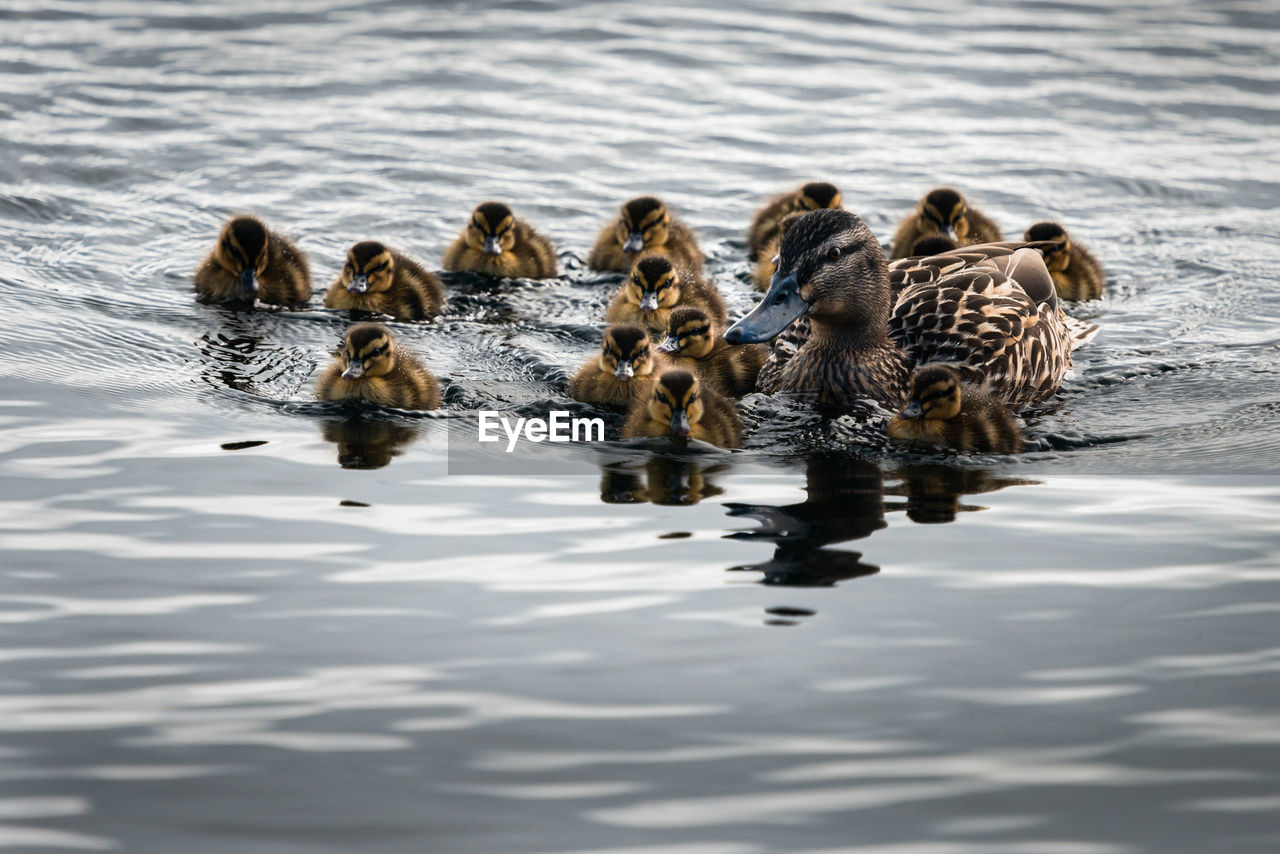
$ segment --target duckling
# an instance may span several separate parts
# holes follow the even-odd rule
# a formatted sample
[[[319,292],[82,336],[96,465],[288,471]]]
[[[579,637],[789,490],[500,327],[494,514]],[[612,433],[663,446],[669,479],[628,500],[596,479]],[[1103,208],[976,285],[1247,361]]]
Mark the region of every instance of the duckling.
[[[928,257],[950,251],[959,247],[956,241],[950,237],[943,234],[924,235],[917,239],[911,247],[909,257]]]
[[[622,432],[624,438],[670,436],[696,439],[727,448],[737,448],[741,445],[742,425],[733,404],[700,382],[696,374],[682,369],[670,369],[663,372],[654,384],[652,394],[633,402]]]
[[[986,383],[998,400],[1017,406],[1038,402],[1056,393],[1071,363],[1071,352],[1095,326],[1065,316],[1042,258],[1034,249],[1015,244],[993,244],[965,247],[931,258],[912,258],[888,264],[874,235],[860,218],[844,210],[819,210],[804,215],[784,235],[775,283],[755,309],[725,332],[729,344],[764,342],[780,336],[756,381],[759,391],[809,394],[822,404],[841,405],[867,397],[893,408],[904,406],[910,370],[921,364],[944,361],[959,370],[966,382]]]
[[[613,298],[605,313],[605,321],[633,323],[644,326],[656,334],[667,331],[671,309],[679,305],[688,305],[700,308],[719,323],[727,323],[727,314],[723,299],[715,285],[707,281],[699,274],[677,270],[667,258],[651,255],[637,262],[630,275]]]
[[[666,257],[679,266],[700,275],[703,268],[704,258],[692,230],[673,216],[665,204],[657,198],[647,196],[631,199],[622,206],[620,215],[603,229],[597,239],[587,263],[592,269],[629,272],[640,257],[655,255]]]
[[[919,446],[944,446],[955,450],[1006,454],[1022,451],[1022,435],[1012,415],[1004,405],[975,386],[963,383],[959,371],[945,363],[918,366],[911,374],[907,406],[890,421],[887,430],[890,439],[900,443]]]
[[[318,381],[316,395],[319,400],[358,400],[398,409],[427,410],[440,408],[441,398],[438,381],[412,354],[399,347],[387,327],[376,323],[362,323],[352,326],[346,333],[343,347]]]
[[[666,336],[656,350],[665,355],[673,366],[697,372],[708,385],[724,395],[738,397],[754,391],[757,375],[765,359],[765,351],[757,345],[730,346],[716,335],[717,327],[703,310],[691,306],[680,306],[671,311]]]
[[[1068,300],[1087,300],[1100,298],[1103,290],[1104,276],[1101,264],[1089,250],[1072,240],[1064,228],[1058,223],[1045,221],[1034,224],[1023,234],[1026,241],[1052,241],[1053,245],[1039,247],[1043,255],[1059,297]]]
[[[570,382],[569,396],[581,402],[598,405],[625,406],[645,395],[652,381],[655,368],[665,368],[666,362],[652,351],[650,337],[642,327],[616,323],[605,330],[601,355],[583,365]]]
[[[344,267],[325,295],[325,307],[347,310],[359,310],[389,315],[399,320],[419,320],[433,317],[439,313],[444,300],[444,291],[439,279],[415,261],[377,241],[362,241],[350,247]]]
[[[777,252],[769,253],[766,247],[780,236],[780,225],[783,218],[794,212],[804,212],[825,208],[840,208],[843,204],[840,190],[828,182],[810,182],[795,190],[773,197],[757,212],[747,233],[749,260],[755,261],[762,256],[770,257]]]
[[[443,268],[448,271],[468,271],[490,276],[517,278],[549,278],[557,275],[557,257],[553,244],[524,221],[515,217],[508,205],[498,202],[486,202],[476,207],[463,231],[447,249],[443,258]]]
[[[256,301],[277,305],[293,306],[305,304],[312,295],[308,263],[304,254],[288,238],[271,230],[257,217],[241,215],[233,217],[223,225],[216,245],[193,275],[198,296],[202,301],[252,304]]]
[[[997,225],[985,215],[970,206],[958,191],[949,187],[940,187],[932,190],[923,197],[915,210],[900,222],[892,242],[892,259],[908,257],[916,241],[923,236],[938,233],[953,235],[958,245],[963,246],[1003,241],[1003,237]]]

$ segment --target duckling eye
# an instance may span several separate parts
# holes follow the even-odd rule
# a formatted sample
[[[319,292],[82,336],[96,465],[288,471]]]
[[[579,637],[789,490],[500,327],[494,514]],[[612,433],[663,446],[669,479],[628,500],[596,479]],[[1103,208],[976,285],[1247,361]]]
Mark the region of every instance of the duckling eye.
[[[375,273],[384,270],[388,267],[388,262],[385,261],[369,269],[367,272],[371,273]]]

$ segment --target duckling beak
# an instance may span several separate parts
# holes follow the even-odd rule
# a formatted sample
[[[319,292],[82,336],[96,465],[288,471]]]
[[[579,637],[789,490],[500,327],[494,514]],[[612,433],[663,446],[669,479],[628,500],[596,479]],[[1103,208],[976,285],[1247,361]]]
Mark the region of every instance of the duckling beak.
[[[353,275],[352,281],[348,284],[347,288],[351,293],[356,294],[365,293],[368,289],[368,276],[364,273]]]
[[[680,348],[678,340],[675,336],[668,335],[662,342],[658,344],[656,348],[658,352],[671,353],[678,352]]]
[[[784,277],[775,272],[768,291],[759,304],[747,315],[731,326],[724,335],[724,340],[731,345],[766,342],[778,335],[793,321],[807,311],[808,305],[801,296],[795,273]]]
[[[245,267],[240,273],[240,282],[242,290],[247,294],[256,295],[258,293],[260,285],[255,268],[249,267]]]
[[[618,362],[614,377],[624,380],[631,380],[634,376],[634,368],[631,360],[622,360]]]
[[[955,227],[953,223],[945,223],[939,225],[939,230],[940,234],[953,238],[955,237]]]
[[[499,238],[495,235],[487,235],[483,247],[483,254],[495,257],[501,254],[502,251]]]
[[[682,437],[687,437],[691,429],[686,410],[678,410],[672,414],[670,422],[670,429],[674,435]]]
[[[363,374],[365,369],[363,361],[358,360],[350,362],[348,367],[341,375],[343,379],[352,380],[360,378]]]
[[[643,295],[640,305],[640,308],[647,313],[656,311],[658,308],[658,297],[656,292],[648,292]]]
[[[640,252],[644,247],[644,242],[643,233],[636,231],[632,231],[623,246],[623,251],[628,254],[634,254]]]
[[[901,412],[899,417],[906,420],[910,420],[922,417],[923,411],[921,404],[917,401],[911,401]]]

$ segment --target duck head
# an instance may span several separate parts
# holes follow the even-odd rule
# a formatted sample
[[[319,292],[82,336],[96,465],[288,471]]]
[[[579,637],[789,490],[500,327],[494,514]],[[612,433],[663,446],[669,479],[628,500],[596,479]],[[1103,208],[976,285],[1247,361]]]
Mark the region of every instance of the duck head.
[[[465,231],[465,239],[468,246],[490,257],[496,257],[513,248],[515,244],[514,224],[515,220],[511,209],[505,204],[498,202],[485,202],[478,206],[473,212]]]
[[[259,278],[267,266],[268,231],[263,222],[255,217],[247,216],[236,216],[225,224],[220,235],[215,257],[219,265],[239,279],[242,298],[249,301],[256,299],[260,285]]]
[[[395,343],[389,330],[381,324],[363,323],[352,326],[346,333],[343,350],[339,357],[345,367],[342,378],[349,381],[384,376],[395,368]]]
[[[957,416],[961,409],[961,377],[955,369],[946,365],[932,364],[917,367],[910,377],[908,404],[897,417],[904,420],[947,420]]]
[[[341,282],[351,294],[385,291],[391,286],[395,271],[395,262],[392,253],[379,241],[362,241],[352,246],[341,274]]]
[[[700,383],[694,374],[685,370],[675,369],[663,372],[654,385],[654,391],[647,405],[648,416],[651,421],[665,425],[671,435],[688,438],[694,426],[701,422],[704,411],[700,396]]]
[[[924,233],[936,232],[954,237],[958,241],[965,241],[971,227],[967,218],[967,203],[958,191],[949,187],[940,187],[932,190],[921,200],[917,209],[917,214]]]
[[[1050,241],[1052,245],[1039,247],[1047,268],[1051,271],[1061,272],[1067,268],[1070,260],[1071,240],[1064,227],[1053,221],[1043,221],[1030,226],[1024,234],[1024,239],[1029,242]]]
[[[804,185],[797,194],[795,209],[801,211],[809,211],[827,208],[840,208],[842,204],[842,196],[840,190],[832,184],[825,182],[811,182]]]
[[[668,320],[668,327],[665,338],[656,348],[660,353],[676,353],[697,359],[703,358],[710,354],[715,344],[715,332],[711,320],[703,310],[689,306],[682,306],[673,310]]]
[[[638,376],[643,377],[652,373],[653,365],[650,340],[646,331],[638,326],[626,324],[616,324],[606,328],[599,365],[602,372],[612,374],[619,380],[628,381]]]
[[[849,327],[876,327],[887,323],[890,305],[886,263],[879,243],[865,223],[853,213],[838,209],[823,209],[804,214],[787,229],[782,239],[776,270],[769,289],[759,304],[725,333],[724,338],[730,344],[760,343],[772,339],[797,318],[807,313],[815,321]]]
[[[646,196],[632,199],[623,205],[617,227],[616,237],[627,255],[637,255],[643,251],[656,249],[665,245],[669,237],[670,214],[664,203],[655,197]]]

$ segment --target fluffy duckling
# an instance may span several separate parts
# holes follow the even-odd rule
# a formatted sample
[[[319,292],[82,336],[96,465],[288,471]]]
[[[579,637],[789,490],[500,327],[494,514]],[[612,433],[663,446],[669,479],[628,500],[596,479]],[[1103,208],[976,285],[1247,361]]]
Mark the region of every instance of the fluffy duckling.
[[[194,281],[199,298],[205,301],[252,304],[255,300],[270,304],[290,306],[305,304],[311,297],[310,273],[306,257],[287,237],[269,230],[261,220],[252,216],[235,216],[224,224],[215,247],[196,271]]]
[[[444,301],[444,291],[439,279],[415,261],[377,241],[361,241],[350,248],[344,267],[325,295],[324,303],[326,307],[345,310],[359,310],[389,315],[398,320],[423,320],[438,314]]]
[[[672,310],[665,339],[656,347],[658,352],[664,354],[674,367],[695,371],[711,387],[727,396],[738,397],[754,391],[757,376],[767,354],[760,345],[731,346],[717,335],[717,327],[704,311],[692,306],[681,306]]]
[[[926,257],[941,254],[958,248],[956,241],[950,237],[942,234],[925,235],[917,239],[912,246],[908,257]]]
[[[1072,240],[1064,228],[1058,223],[1046,221],[1034,224],[1026,230],[1024,237],[1026,241],[1053,241],[1055,245],[1040,248],[1059,297],[1068,300],[1086,300],[1101,298],[1104,282],[1103,268],[1094,255],[1084,247]]]
[[[701,274],[677,270],[667,258],[652,255],[638,261],[606,310],[605,321],[635,323],[657,333],[663,333],[668,329],[670,311],[678,305],[688,305],[700,308],[722,325],[727,321],[726,308],[722,297],[715,285],[702,278]]]
[[[438,382],[416,357],[397,346],[390,331],[382,324],[362,323],[353,326],[347,331],[343,347],[319,380],[316,393],[319,400],[358,400],[393,408],[413,410],[439,409],[441,398]]]
[[[516,278],[549,278],[557,275],[557,257],[553,244],[524,221],[515,217],[508,205],[498,202],[484,202],[474,210],[466,227],[445,252],[442,265],[446,271],[468,271],[489,276]]]
[[[839,208],[843,205],[841,192],[834,185],[824,182],[810,182],[795,190],[773,197],[757,212],[747,233],[749,260],[755,261],[762,256],[771,257],[776,253],[776,245],[770,253],[767,247],[779,238],[781,221],[792,212],[804,212],[825,208]]]
[[[932,190],[923,197],[915,210],[901,221],[893,238],[891,259],[910,257],[915,243],[922,236],[940,233],[954,237],[958,245],[963,246],[1003,241],[1003,237],[999,228],[991,219],[969,205],[958,191],[949,187],[940,187]]]
[[[690,228],[675,218],[665,204],[657,198],[646,196],[632,199],[623,205],[619,216],[604,228],[597,239],[587,262],[592,269],[628,272],[642,256],[655,255],[669,257],[674,264],[701,274],[704,257]]]
[[[643,328],[633,325],[618,324],[607,327],[604,334],[601,355],[581,367],[570,382],[569,396],[581,402],[598,405],[625,406],[642,397],[651,385],[655,368],[665,367],[665,362],[653,352],[649,336]]]
[[[942,446],[956,450],[1004,454],[1020,452],[1023,446],[1022,435],[1012,415],[1004,405],[975,386],[963,383],[959,371],[943,363],[918,366],[911,375],[907,406],[889,422],[887,431],[891,441],[918,446]]]
[[[696,439],[727,448],[740,447],[742,435],[742,425],[733,404],[700,382],[696,374],[680,368],[663,371],[654,384],[652,394],[633,403],[622,432],[623,438],[670,436]]]

